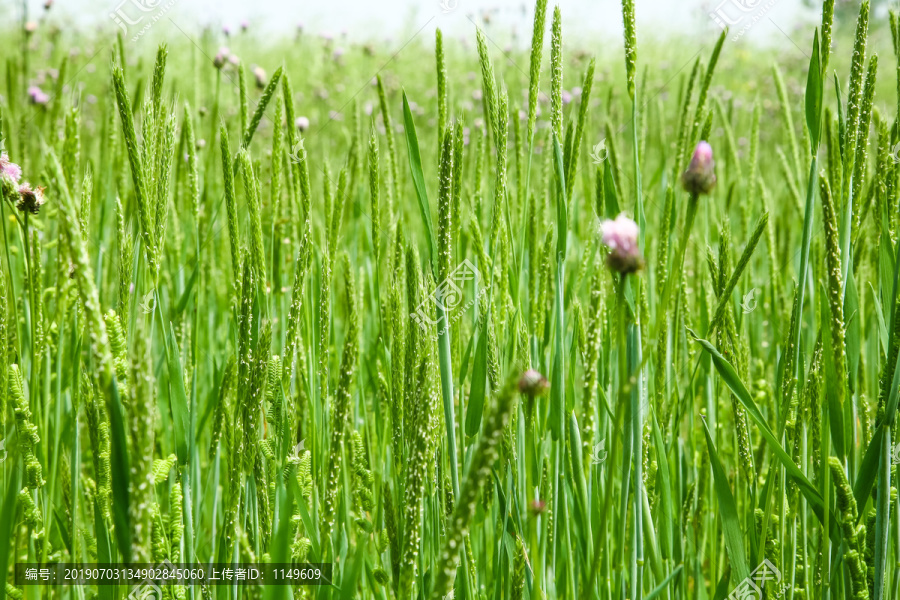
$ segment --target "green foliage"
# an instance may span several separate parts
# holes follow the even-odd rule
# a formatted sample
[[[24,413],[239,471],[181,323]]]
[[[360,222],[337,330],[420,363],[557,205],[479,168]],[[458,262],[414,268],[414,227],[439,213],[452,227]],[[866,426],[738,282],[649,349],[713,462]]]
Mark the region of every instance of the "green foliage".
[[[827,1],[807,56],[731,44],[732,35],[663,45],[648,34],[636,52],[642,4],[623,0],[624,48],[606,39],[583,47],[563,36],[564,9],[536,0],[530,46],[499,52],[497,29],[484,23],[468,48],[444,32],[392,56],[383,44],[347,42],[343,57],[315,36],[252,45],[253,31],[229,44],[244,56],[213,65],[215,33],[150,49],[119,37],[108,69],[66,46],[102,44],[102,37],[44,26],[0,50],[7,78],[0,102],[1,172],[21,166],[22,176],[0,175],[0,534],[0,571],[10,583],[14,562],[311,561],[334,564],[332,587],[163,586],[164,600],[234,598],[692,599],[725,598],[766,559],[797,598],[890,598],[898,588],[895,445],[900,386],[900,337],[896,64],[900,19],[883,19],[877,3],[855,5],[855,34],[843,4]],[[644,268],[624,275],[606,268],[614,241],[599,222],[622,214],[635,219]],[[686,194],[677,184],[701,138],[714,148],[717,186],[704,196]],[[9,583],[0,598],[125,599],[128,586],[25,588]],[[55,92],[47,105],[29,101],[24,84],[44,76]]]

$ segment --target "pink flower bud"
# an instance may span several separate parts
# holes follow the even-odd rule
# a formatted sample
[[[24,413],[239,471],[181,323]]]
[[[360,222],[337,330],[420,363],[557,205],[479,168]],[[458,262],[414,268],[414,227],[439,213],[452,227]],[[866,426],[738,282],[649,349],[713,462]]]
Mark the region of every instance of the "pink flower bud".
[[[48,103],[50,98],[48,94],[47,94],[37,86],[30,86],[27,91],[29,97],[32,104],[37,104],[44,105]]]
[[[549,386],[549,383],[543,375],[534,369],[528,369],[521,377],[518,384],[520,392],[529,396],[539,396],[543,394]]]
[[[21,168],[16,164],[11,162],[7,154],[3,153],[0,157],[0,176],[10,181],[14,184],[18,184],[19,180],[21,177]]]
[[[682,183],[685,190],[694,195],[708,194],[715,185],[716,181],[715,170],[714,172],[715,163],[711,146],[705,141],[700,141],[695,149],[687,169],[682,175]]]
[[[261,67],[258,66],[253,69],[253,73],[255,78],[255,83],[257,88],[261,89],[265,88],[267,80],[266,73]]]
[[[547,505],[545,501],[539,500],[534,500],[529,503],[528,508],[528,512],[532,517],[536,517],[542,514],[546,511]]]
[[[641,269],[644,264],[644,258],[638,246],[639,227],[634,221],[621,213],[615,220],[605,220],[601,225],[601,233],[602,243],[611,250],[607,258],[607,263],[611,270],[625,274],[634,272]]]
[[[217,69],[221,69],[224,66],[230,55],[230,50],[224,46],[219,49],[213,60],[214,67]]]

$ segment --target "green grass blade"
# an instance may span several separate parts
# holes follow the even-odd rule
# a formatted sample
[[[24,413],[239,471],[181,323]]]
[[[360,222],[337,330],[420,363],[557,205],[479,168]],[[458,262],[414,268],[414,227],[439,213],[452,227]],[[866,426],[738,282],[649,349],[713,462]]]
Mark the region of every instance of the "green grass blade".
[[[414,121],[405,92],[403,92],[403,99],[404,119],[410,169],[419,205],[421,215],[425,228],[426,239],[429,249],[429,258],[433,274],[437,274],[437,250],[430,206],[427,197],[417,135]]]
[[[798,486],[821,521],[824,517],[824,505],[822,497],[813,485],[800,470],[781,446],[753,399],[749,392],[741,381],[733,367],[718,351],[712,344],[688,330],[694,338],[712,358],[713,363],[721,378],[745,408],[756,424],[772,450],[783,465],[787,473]]]
[[[742,581],[748,576],[750,571],[748,567],[740,525],[740,521],[732,492],[729,486],[726,474],[709,432],[705,417],[703,418],[703,427],[714,477],[714,488],[719,504],[719,514],[722,521],[724,541],[732,568],[735,572],[734,577],[737,581]]]

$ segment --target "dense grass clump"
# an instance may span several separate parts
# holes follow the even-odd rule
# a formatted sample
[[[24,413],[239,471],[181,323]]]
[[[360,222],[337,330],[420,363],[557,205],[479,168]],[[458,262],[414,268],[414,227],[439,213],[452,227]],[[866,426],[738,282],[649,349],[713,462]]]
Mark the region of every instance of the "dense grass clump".
[[[536,1],[531,48],[500,53],[488,29],[476,28],[467,47],[441,34],[395,61],[382,47],[300,36],[257,52],[248,33],[229,37],[230,49],[212,32],[149,51],[121,36],[113,44],[31,25],[0,50],[6,78],[0,102],[0,574],[0,598],[124,598],[131,586],[24,587],[13,580],[15,563],[314,562],[334,565],[330,586],[163,585],[165,598],[473,598],[721,599],[758,586],[766,598],[896,598],[900,592],[896,414],[900,400],[900,218],[900,16],[861,3],[855,22],[834,21],[834,0],[826,0],[803,57],[774,63],[764,49],[751,58],[723,32],[677,66],[658,64],[662,51],[636,23],[634,1],[622,0],[623,44],[598,45],[596,57],[566,45],[561,9]],[[77,39],[96,52],[69,52]]]

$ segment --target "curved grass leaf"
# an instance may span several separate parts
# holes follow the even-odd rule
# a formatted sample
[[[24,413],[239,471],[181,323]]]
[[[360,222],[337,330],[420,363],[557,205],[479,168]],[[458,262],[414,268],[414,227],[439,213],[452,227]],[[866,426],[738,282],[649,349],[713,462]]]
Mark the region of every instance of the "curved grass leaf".
[[[820,60],[820,50],[818,30],[816,28],[812,54],[809,66],[805,102],[805,115],[812,148],[818,148],[820,138],[823,91],[823,83]]]
[[[731,364],[721,355],[715,347],[706,340],[698,337],[691,329],[687,330],[710,356],[719,375],[735,396],[745,408],[748,414],[756,423],[764,438],[785,468],[787,474],[798,486],[820,521],[824,521],[824,502],[818,491],[800,470],[781,446],[747,389],[742,382]]]
[[[737,580],[742,581],[749,575],[739,518],[734,498],[729,486],[726,474],[709,432],[705,417],[703,420],[703,429],[707,443],[714,480],[714,487],[719,504],[719,511],[722,522],[724,540],[729,559]]]
[[[180,464],[187,464],[189,456],[188,449],[188,438],[190,430],[190,415],[188,407],[183,374],[183,370],[173,325],[171,325],[166,334],[166,352],[170,386],[169,397],[173,417],[177,456]]]
[[[430,254],[430,261],[432,272],[436,274],[437,249],[429,202],[427,197],[417,135],[415,125],[406,94],[403,91],[403,100],[404,120],[410,169],[423,221]]]

